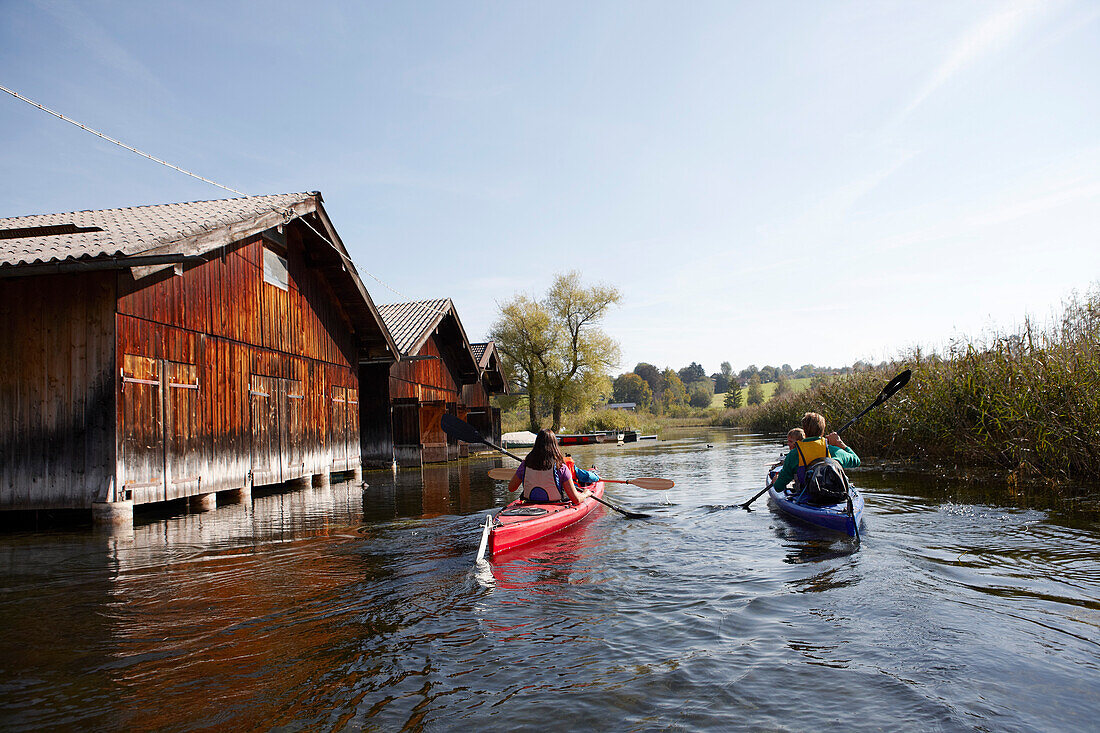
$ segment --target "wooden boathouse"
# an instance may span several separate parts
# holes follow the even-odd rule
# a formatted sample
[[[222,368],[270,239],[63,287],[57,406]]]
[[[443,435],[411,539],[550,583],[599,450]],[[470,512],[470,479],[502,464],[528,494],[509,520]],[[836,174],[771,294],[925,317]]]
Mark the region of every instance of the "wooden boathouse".
[[[507,383],[501,367],[501,362],[493,341],[472,344],[472,351],[479,364],[480,378],[476,383],[462,386],[462,399],[467,411],[466,420],[484,436],[489,438],[499,446],[501,442],[501,409],[491,405],[491,396],[495,394],[507,394]]]
[[[324,209],[320,193],[313,192],[0,219],[0,501],[0,510],[91,508],[106,517],[125,517],[133,505],[187,498],[200,506],[213,506],[215,493],[310,478],[323,483],[331,472],[360,470],[360,415],[388,422],[388,376],[368,366],[393,363],[397,349]],[[360,363],[367,378],[381,378],[382,384],[361,384]]]
[[[481,378],[480,368],[451,299],[430,300],[380,305],[378,309],[397,346],[399,361],[389,366],[389,399],[391,408],[393,452],[396,463],[401,466],[418,466],[426,463],[447,461],[465,454],[467,447],[448,438],[441,428],[441,417],[446,412],[465,420],[467,411],[463,398],[463,386],[476,384]]]

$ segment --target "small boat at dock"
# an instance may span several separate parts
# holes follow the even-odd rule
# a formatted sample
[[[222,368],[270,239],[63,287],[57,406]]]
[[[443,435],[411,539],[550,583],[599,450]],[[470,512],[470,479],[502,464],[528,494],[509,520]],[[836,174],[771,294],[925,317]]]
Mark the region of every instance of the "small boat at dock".
[[[536,438],[536,434],[528,431],[507,432],[501,436],[501,442],[502,446],[508,449],[517,448],[528,448],[533,447]]]
[[[600,434],[596,433],[588,433],[584,434],[557,435],[559,445],[564,446],[591,445],[599,442]]]

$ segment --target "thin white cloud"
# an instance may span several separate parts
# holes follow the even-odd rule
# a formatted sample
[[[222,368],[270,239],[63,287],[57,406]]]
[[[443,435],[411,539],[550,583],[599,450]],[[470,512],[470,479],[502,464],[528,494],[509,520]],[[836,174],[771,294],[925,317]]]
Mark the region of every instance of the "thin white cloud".
[[[36,0],[35,4],[42,10],[54,17],[60,26],[66,30],[76,42],[83,44],[100,63],[132,78],[139,80],[150,88],[156,89],[160,93],[165,94],[163,86],[153,73],[133,55],[108,34],[104,27],[78,5],[70,0]]]
[[[963,214],[914,231],[898,233],[870,244],[854,254],[861,256],[868,250],[876,252],[950,240],[961,236],[974,234],[1010,222],[1031,218],[1074,205],[1083,206],[1095,201],[1100,202],[1100,177],[1095,172],[1100,162],[1100,148],[1095,147],[1080,150],[1042,169],[1037,169],[1022,177],[1024,185],[1007,188],[989,199],[987,203],[976,201],[967,204]]]
[[[977,24],[955,43],[954,47],[932,73],[899,115],[900,119],[906,117],[940,89],[961,73],[973,66],[981,59],[1006,47],[1047,4],[1036,0],[1019,0],[1015,2],[999,5],[997,11]]]

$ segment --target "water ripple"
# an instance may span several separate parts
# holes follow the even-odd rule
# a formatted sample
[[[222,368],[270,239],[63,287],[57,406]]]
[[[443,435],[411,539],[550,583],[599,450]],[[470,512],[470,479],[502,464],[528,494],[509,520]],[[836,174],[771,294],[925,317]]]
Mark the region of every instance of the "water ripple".
[[[1,537],[0,633],[0,722],[7,731],[55,728],[363,730],[573,727],[624,730],[804,729],[1079,730],[1092,727],[1100,697],[1100,572],[1097,519],[1052,509],[1022,509],[974,499],[964,488],[870,469],[852,473],[868,499],[862,544],[784,520],[761,499],[747,512],[738,505],[762,488],[763,470],[780,452],[778,441],[710,428],[656,444],[576,449],[574,456],[613,477],[662,475],[678,482],[667,495],[621,485],[608,492],[614,502],[654,514],[650,520],[627,520],[606,509],[539,546],[477,567],[472,561],[485,511],[506,501],[503,487],[485,478],[488,460],[368,476],[369,488],[353,485],[273,493],[207,514],[148,514],[125,536],[78,532]]]

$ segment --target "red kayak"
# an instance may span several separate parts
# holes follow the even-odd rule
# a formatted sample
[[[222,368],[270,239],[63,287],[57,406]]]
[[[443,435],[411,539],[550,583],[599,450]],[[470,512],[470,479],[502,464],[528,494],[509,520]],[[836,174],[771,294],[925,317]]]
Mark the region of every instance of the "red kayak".
[[[588,497],[579,505],[556,503],[529,503],[518,499],[487,519],[483,532],[482,546],[479,550],[479,558],[486,554],[491,556],[526,545],[558,532],[583,520],[598,504],[595,498]],[[589,488],[596,497],[602,498],[605,484],[601,481]]]

